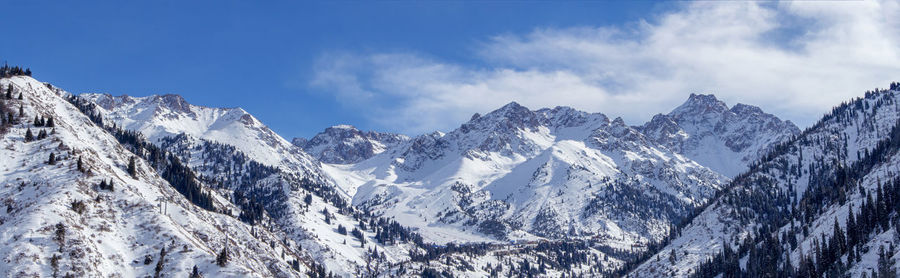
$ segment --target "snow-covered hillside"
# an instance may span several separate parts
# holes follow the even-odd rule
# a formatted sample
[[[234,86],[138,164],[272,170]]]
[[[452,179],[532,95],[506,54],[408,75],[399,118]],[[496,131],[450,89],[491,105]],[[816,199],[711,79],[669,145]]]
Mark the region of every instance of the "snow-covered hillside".
[[[312,139],[298,138],[293,138],[292,143],[302,148],[308,153],[315,157],[320,161],[325,163],[346,164],[356,163],[369,158],[401,143],[410,140],[408,136],[397,134],[370,131],[366,132],[361,131],[350,125],[339,125],[327,128],[322,132],[316,135]]]
[[[477,115],[457,129],[446,134],[436,133],[416,137],[369,159],[353,165],[327,165],[326,170],[344,190],[354,195],[353,204],[365,210],[370,210],[418,229],[426,239],[440,243],[516,239],[584,237],[597,239],[607,248],[629,249],[663,237],[670,226],[710,198],[726,182],[726,178],[680,155],[656,145],[619,119],[612,120],[599,113],[592,114],[565,107],[532,111],[515,102],[483,116]]]
[[[316,160],[277,134],[244,110],[240,108],[215,108],[193,105],[187,102],[180,95],[155,95],[143,97],[113,96],[106,94],[83,94],[78,95],[95,103],[102,108],[102,115],[124,129],[137,131],[144,135],[153,143],[157,143],[160,139],[181,134],[234,146],[254,160],[264,164],[277,167],[303,175],[318,182],[327,182],[327,178],[323,176]]]
[[[245,200],[236,202],[245,209],[271,216],[273,228],[283,231],[289,239],[296,241],[316,262],[321,264],[330,272],[347,277],[355,275],[360,267],[365,265],[369,247],[379,246],[365,230],[367,245],[347,234],[338,232],[338,226],[353,228],[361,219],[350,206],[346,194],[336,189],[320,167],[320,163],[296,146],[292,145],[240,108],[213,108],[191,105],[178,95],[138,97],[85,94],[84,97],[102,107],[99,112],[106,118],[127,129],[137,131],[180,157],[206,181],[217,186],[220,193],[226,196],[242,196]],[[395,263],[407,257],[407,252],[415,247],[381,245],[378,249],[390,255],[383,260],[387,263]],[[243,219],[253,222],[260,216],[243,215]]]
[[[758,107],[742,104],[738,104],[730,108],[724,103],[712,95],[692,94],[686,102],[667,114],[657,114],[648,122],[639,128],[647,137],[660,144],[728,177],[732,177],[747,170],[748,166],[770,150],[771,146],[789,139],[801,131],[791,121],[783,121],[773,115],[764,112]]]
[[[660,276],[685,276],[698,272],[699,277],[713,277],[723,272],[732,273],[743,271],[753,276],[769,272],[794,273],[801,276],[842,275],[856,277],[875,271],[883,273],[894,264],[898,253],[892,247],[900,242],[893,219],[897,219],[899,184],[895,179],[900,162],[900,101],[900,84],[893,83],[890,90],[879,90],[836,107],[814,126],[799,134],[797,138],[775,147],[747,172],[738,176],[721,196],[689,223],[671,243],[632,272],[633,277]],[[851,210],[857,220],[849,220]],[[884,248],[885,256],[879,256],[880,248]],[[723,252],[723,244],[727,244],[728,250]]]
[[[127,171],[129,160],[137,156],[121,145],[110,133],[98,126],[66,100],[66,93],[25,75],[0,79],[0,87],[13,89],[12,94],[22,99],[0,99],[5,106],[13,109],[13,124],[6,126],[0,136],[0,198],[5,209],[0,212],[0,260],[0,273],[17,277],[45,277],[69,275],[76,277],[146,277],[159,273],[165,276],[187,277],[195,267],[207,277],[231,276],[236,277],[299,277],[305,269],[305,264],[295,271],[291,265],[293,260],[302,258],[282,235],[249,226],[226,214],[201,209],[187,200],[142,159],[136,159],[134,176]],[[214,201],[213,205],[221,211],[233,209],[226,199],[212,192],[208,192]],[[225,266],[216,265],[216,257],[227,246],[230,259]],[[32,120],[36,117],[49,119],[41,126],[36,126]],[[112,182],[111,188],[98,184]]]

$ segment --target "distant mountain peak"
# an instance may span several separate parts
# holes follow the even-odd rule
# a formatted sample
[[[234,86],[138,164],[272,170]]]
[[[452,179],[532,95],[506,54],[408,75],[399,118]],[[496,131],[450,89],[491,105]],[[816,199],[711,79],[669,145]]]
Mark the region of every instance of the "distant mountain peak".
[[[516,101],[512,101],[510,102],[498,109],[500,111],[515,110],[526,109],[527,111],[527,108],[521,105],[517,102]]]
[[[369,158],[409,139],[407,136],[398,134],[377,132],[372,131],[364,132],[351,125],[342,124],[329,127],[322,132],[309,139],[299,138],[293,138],[292,143],[302,148],[322,162],[340,164],[355,163]]]
[[[684,114],[699,114],[718,113],[722,113],[729,110],[727,105],[712,94],[696,94],[692,93],[689,97],[688,100],[678,107],[673,110],[670,115],[678,116]]]
[[[357,128],[351,125],[341,124],[342,125],[337,125],[326,128],[329,129],[333,129],[350,130],[358,130]]]
[[[755,114],[764,114],[765,112],[760,108],[756,106],[749,105],[741,103],[738,103],[731,108],[730,111],[740,115]]]
[[[747,165],[757,159],[773,145],[789,138],[800,131],[791,121],[784,121],[773,115],[764,112],[760,107],[744,104],[737,104],[730,108],[725,103],[711,94],[691,94],[686,102],[674,109],[668,114],[658,114],[640,128],[643,133],[656,142],[684,155],[727,176],[733,176],[746,169]]]
[[[533,111],[525,107],[514,101],[505,105],[498,109],[487,114],[487,116],[491,116],[496,117],[498,116],[513,119],[519,119],[534,115]]]

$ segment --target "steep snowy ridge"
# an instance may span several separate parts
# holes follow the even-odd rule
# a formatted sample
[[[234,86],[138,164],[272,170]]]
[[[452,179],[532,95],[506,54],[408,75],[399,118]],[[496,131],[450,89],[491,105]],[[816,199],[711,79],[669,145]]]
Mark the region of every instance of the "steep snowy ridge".
[[[161,138],[179,135],[183,133],[191,136],[234,146],[256,161],[303,175],[318,182],[327,183],[328,179],[323,174],[316,160],[277,134],[241,108],[212,108],[189,104],[179,95],[155,95],[143,97],[113,96],[106,94],[81,94],[80,96],[94,102],[103,108],[102,114],[105,118],[114,122],[120,127],[140,132],[155,144]]]
[[[96,125],[65,99],[68,94],[24,75],[0,79],[0,86],[5,89],[11,86],[16,94],[22,94],[22,100],[10,99],[1,100],[11,107],[21,107],[22,114],[6,133],[0,136],[0,174],[3,178],[0,197],[6,209],[0,212],[0,238],[2,242],[0,272],[19,277],[36,276],[44,277],[70,275],[78,277],[142,277],[154,275],[158,268],[163,275],[187,277],[195,265],[207,277],[219,276],[296,277],[301,273],[292,269],[289,261],[300,257],[284,244],[283,235],[272,233],[265,229],[253,228],[225,214],[203,210],[189,202],[142,160],[136,160],[136,179],[125,172],[129,159],[136,156],[125,148],[109,133]],[[215,265],[216,254],[223,250],[227,241],[230,259],[225,267]],[[31,120],[35,117],[53,118],[54,127],[36,127]],[[35,135],[42,131],[49,132],[48,138],[25,142],[28,129]],[[225,209],[234,209],[222,196],[212,193],[216,206]],[[99,188],[100,181],[112,181],[115,187],[111,190]],[[76,167],[80,158],[86,171],[81,173]],[[166,252],[163,260],[160,254],[164,248]],[[53,153],[54,163],[47,160]]]
[[[698,277],[712,277],[724,271],[732,273],[743,271],[752,276],[763,276],[766,272],[794,273],[817,276],[827,273],[857,277],[880,268],[878,250],[885,247],[887,265],[893,265],[898,252],[887,247],[900,244],[896,226],[887,219],[897,218],[895,198],[897,194],[896,171],[900,165],[900,130],[897,126],[900,121],[899,87],[895,82],[889,90],[879,90],[836,107],[816,124],[801,133],[794,139],[775,146],[745,173],[738,176],[718,198],[689,223],[671,243],[632,272],[633,277],[658,276],[687,276],[699,271]],[[873,198],[879,202],[878,214],[868,214],[870,218],[858,221],[855,227],[848,227],[848,216],[852,206],[854,214],[871,211]],[[852,231],[854,238],[841,234],[843,240],[831,241],[835,230]],[[723,253],[723,243],[728,243],[729,251]],[[765,260],[756,254],[771,254]],[[697,267],[706,262],[712,262],[701,269]],[[885,221],[875,225],[879,217]]]
[[[611,120],[601,113],[587,113],[564,107],[533,111],[516,103],[511,103],[485,115],[476,115],[468,122],[447,134],[435,133],[416,137],[369,159],[353,165],[330,165],[325,168],[353,197],[354,205],[380,214],[416,228],[429,240],[439,242],[547,238],[595,238],[602,248],[628,249],[663,237],[674,223],[710,198],[728,179],[682,156],[657,145],[620,119]]]
[[[782,121],[775,116],[764,112],[758,107],[742,104],[738,104],[730,108],[724,103],[712,95],[691,94],[688,100],[668,114],[657,114],[650,121],[639,128],[642,132],[656,142],[728,177],[732,177],[746,170],[748,166],[770,150],[771,146],[789,139],[801,131],[791,121]]]
[[[311,139],[307,140],[304,138],[294,138],[292,141],[293,144],[302,148],[308,153],[324,163],[347,164],[356,163],[369,158],[401,143],[409,140],[409,137],[401,134],[386,133],[370,131],[366,132],[361,131],[350,125],[340,125],[327,128],[322,132],[316,135]]]

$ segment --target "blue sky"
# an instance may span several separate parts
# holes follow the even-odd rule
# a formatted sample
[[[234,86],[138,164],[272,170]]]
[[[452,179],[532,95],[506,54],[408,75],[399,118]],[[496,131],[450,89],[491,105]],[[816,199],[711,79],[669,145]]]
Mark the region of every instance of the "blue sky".
[[[565,105],[624,118],[635,124],[674,107],[691,93],[711,92],[730,103],[746,102],[806,125],[835,103],[900,78],[896,38],[898,22],[889,15],[898,10],[895,3],[818,4],[615,1],[578,2],[496,1],[475,3],[450,1],[330,2],[291,1],[258,3],[247,1],[155,1],[138,4],[128,1],[91,2],[3,1],[4,21],[17,23],[3,30],[0,59],[32,68],[37,78],[76,93],[97,92],[138,96],[162,93],[182,94],[190,103],[218,107],[243,107],[285,137],[310,136],[335,123],[410,134],[455,128],[474,112],[485,112],[514,100],[532,108]]]

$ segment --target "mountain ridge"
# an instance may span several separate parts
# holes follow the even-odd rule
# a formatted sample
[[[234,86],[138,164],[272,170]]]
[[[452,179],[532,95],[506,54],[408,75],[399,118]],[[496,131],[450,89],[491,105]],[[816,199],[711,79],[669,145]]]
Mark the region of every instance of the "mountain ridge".
[[[275,232],[294,240],[311,255],[314,261],[343,276],[358,274],[359,267],[372,256],[356,247],[346,249],[330,219],[351,228],[360,210],[383,219],[392,219],[424,236],[425,241],[436,245],[518,242],[577,240],[598,248],[588,253],[605,259],[580,262],[605,273],[621,267],[651,245],[668,237],[677,223],[691,216],[693,211],[706,205],[731,179],[692,159],[697,156],[683,153],[691,139],[712,135],[733,154],[762,154],[785,138],[795,136],[795,126],[753,106],[740,104],[730,107],[713,96],[692,94],[685,103],[667,114],[659,114],[643,126],[628,126],[621,117],[610,118],[601,113],[590,113],[563,106],[532,110],[513,101],[484,115],[477,113],[454,130],[420,135],[411,138],[396,134],[360,131],[350,125],[331,126],[309,140],[296,138],[289,143],[241,108],[214,108],[192,105],[179,95],[138,97],[85,94],[84,98],[98,104],[102,117],[125,129],[137,131],[176,153],[207,182],[225,187],[214,189],[222,196],[234,195],[236,208],[243,222],[245,214],[259,211],[255,202],[276,202],[276,206],[263,205],[265,212],[299,221],[279,222]],[[416,253],[430,250],[423,244],[374,244],[388,255],[382,259],[385,264],[402,263],[421,266]],[[327,211],[325,221],[314,218],[302,200],[313,191],[312,208]],[[277,170],[249,170],[255,161]],[[375,243],[382,237],[375,231],[362,233]],[[450,270],[454,264],[445,262],[430,266]],[[310,190],[302,181],[308,179],[320,184]],[[746,167],[753,164],[749,158],[733,167]],[[727,137],[738,133],[754,133],[746,137]],[[457,257],[452,251],[438,256]],[[489,259],[477,261],[483,268]],[[521,259],[532,255],[514,253]],[[227,137],[223,131],[238,131]],[[317,270],[317,264],[305,266]],[[290,227],[302,227],[300,232]]]

